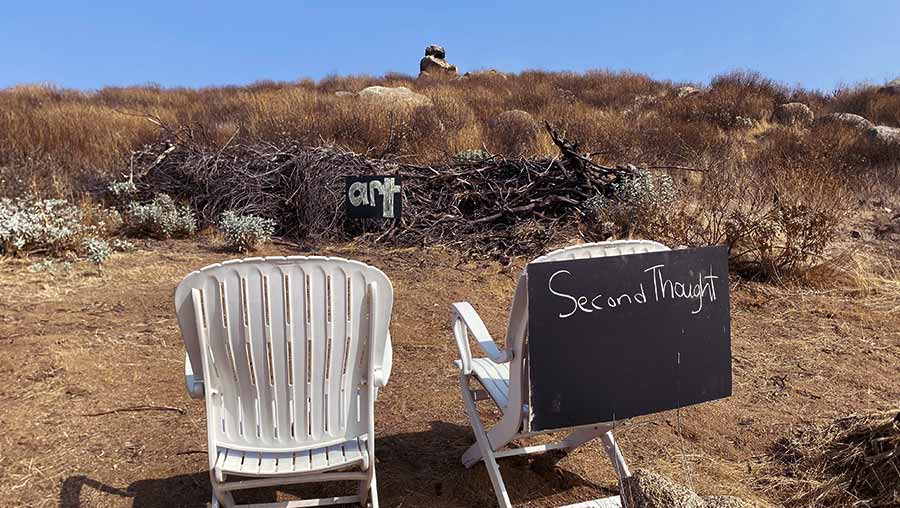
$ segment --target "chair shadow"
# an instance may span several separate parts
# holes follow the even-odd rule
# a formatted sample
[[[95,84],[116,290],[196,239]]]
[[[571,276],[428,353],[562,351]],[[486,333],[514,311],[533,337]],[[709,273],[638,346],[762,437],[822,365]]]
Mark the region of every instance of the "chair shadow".
[[[140,480],[129,485],[124,489],[108,485],[83,475],[70,476],[63,482],[60,493],[59,508],[82,508],[82,495],[88,489],[99,491],[109,495],[125,498],[133,498],[133,508],[160,508],[165,507],[194,508],[207,506],[211,498],[211,491],[208,472],[181,475],[165,478]]]
[[[383,506],[495,507],[496,503],[492,486],[484,466],[479,464],[469,469],[464,468],[460,461],[462,454],[475,441],[470,427],[433,420],[428,431],[397,434],[377,438],[376,449],[379,498]],[[83,475],[70,476],[62,484],[58,508],[83,508],[82,497],[88,489],[114,496],[133,499],[133,508],[168,508],[173,507],[194,508],[207,506],[211,496],[208,471],[161,478],[142,479],[122,488],[106,484]],[[577,487],[583,486],[609,495],[614,493],[575,474],[558,467],[557,462],[566,455],[560,452],[549,452],[528,458],[522,457],[507,458],[500,461],[501,470],[514,503],[532,502]],[[235,492],[237,502],[275,502],[279,491],[293,498],[304,498],[352,495],[356,487],[350,482],[333,482],[325,484],[307,484]]]

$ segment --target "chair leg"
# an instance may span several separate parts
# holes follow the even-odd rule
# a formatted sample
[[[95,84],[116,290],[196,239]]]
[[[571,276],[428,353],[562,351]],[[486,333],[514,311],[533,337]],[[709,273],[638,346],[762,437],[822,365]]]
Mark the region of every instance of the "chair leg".
[[[236,504],[232,495],[230,492],[217,492],[214,490],[212,497],[212,508],[233,508]]]
[[[213,498],[212,508],[219,508],[220,506],[224,508],[232,508],[236,505],[232,493],[227,491],[222,491],[219,487],[219,483],[211,470],[210,475],[212,494],[212,500]]]
[[[379,508],[379,502],[377,488],[377,480],[374,470],[370,487],[371,493],[371,508]]]
[[[620,482],[631,476],[629,469],[622,453],[615,441],[612,431],[608,431],[601,436],[601,440],[605,450],[612,462]]]
[[[463,399],[476,439],[476,443],[479,448],[495,493],[500,508],[512,508],[508,494],[497,463],[493,454],[489,440],[485,432],[473,398],[469,389],[467,376],[460,374],[460,381]]]
[[[375,471],[373,463],[370,463],[371,473],[369,478],[360,482],[358,486],[359,505],[364,507],[367,506],[367,502],[370,491],[372,496],[372,507],[377,508],[378,504],[376,488],[377,490]]]

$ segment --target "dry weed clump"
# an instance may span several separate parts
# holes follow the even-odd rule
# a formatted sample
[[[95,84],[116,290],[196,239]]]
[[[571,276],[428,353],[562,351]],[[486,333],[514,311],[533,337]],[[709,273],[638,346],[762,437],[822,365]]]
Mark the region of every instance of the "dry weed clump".
[[[870,508],[888,508],[900,505],[900,409],[884,413],[868,415],[854,415],[798,432],[777,442],[774,451],[775,461],[773,474],[766,481],[786,494],[785,505],[792,508],[819,508],[839,506],[854,506]]]

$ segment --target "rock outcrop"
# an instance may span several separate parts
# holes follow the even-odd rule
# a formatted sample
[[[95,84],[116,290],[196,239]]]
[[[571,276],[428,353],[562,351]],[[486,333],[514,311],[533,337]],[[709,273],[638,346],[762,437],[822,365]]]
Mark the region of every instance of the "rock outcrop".
[[[683,86],[676,88],[673,92],[676,97],[681,98],[696,95],[702,93],[701,90],[691,86]]]
[[[408,88],[404,87],[394,87],[370,86],[360,91],[357,96],[362,99],[380,103],[389,106],[402,106],[409,107],[428,106],[432,105],[432,101],[426,96],[414,92]]]
[[[876,126],[866,130],[867,134],[871,140],[887,144],[900,146],[900,128],[885,126]]]
[[[420,78],[427,77],[456,77],[458,74],[457,67],[449,63],[445,60],[445,51],[443,47],[436,45],[429,45],[425,51],[425,55],[420,62]]]
[[[874,124],[862,116],[850,113],[838,112],[824,115],[817,120],[820,123],[840,123],[859,130],[865,131],[874,127]]]
[[[815,117],[813,111],[805,104],[797,102],[793,102],[779,105],[776,109],[773,116],[776,122],[785,125],[794,125],[807,126],[813,123]]]

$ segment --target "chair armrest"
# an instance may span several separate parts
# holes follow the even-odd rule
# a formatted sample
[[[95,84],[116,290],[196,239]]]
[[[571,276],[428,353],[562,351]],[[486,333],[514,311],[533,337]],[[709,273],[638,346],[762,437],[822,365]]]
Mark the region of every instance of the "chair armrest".
[[[472,334],[481,351],[496,363],[506,363],[513,357],[507,349],[500,350],[494,342],[482,320],[473,307],[467,302],[459,302],[451,305],[452,326],[455,338],[460,354],[462,371],[466,374],[471,373],[471,363],[472,359],[468,341],[468,333]]]
[[[193,371],[192,366],[187,352],[185,355],[185,365],[184,370],[185,384],[188,392],[191,398],[198,399],[204,398],[204,385],[203,380],[200,376],[196,376]]]

